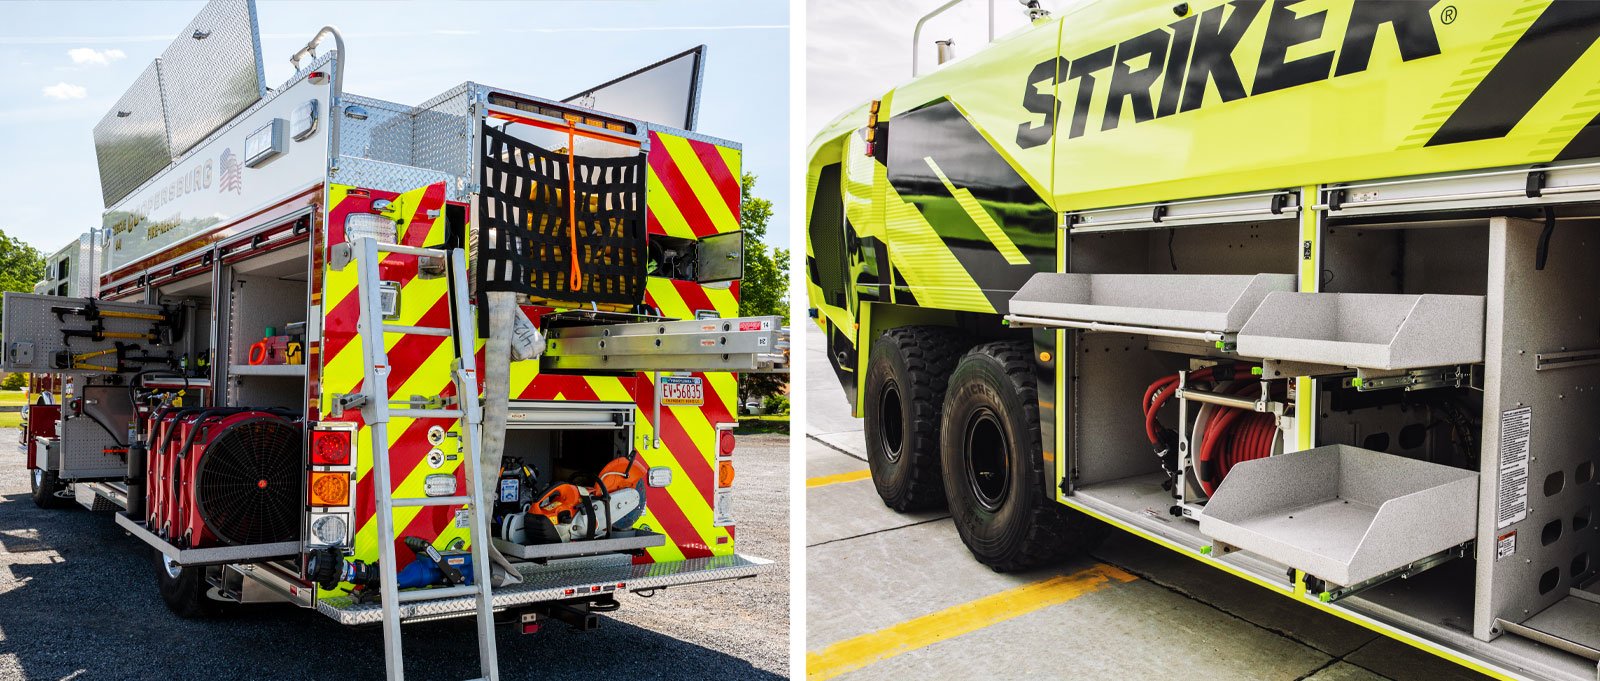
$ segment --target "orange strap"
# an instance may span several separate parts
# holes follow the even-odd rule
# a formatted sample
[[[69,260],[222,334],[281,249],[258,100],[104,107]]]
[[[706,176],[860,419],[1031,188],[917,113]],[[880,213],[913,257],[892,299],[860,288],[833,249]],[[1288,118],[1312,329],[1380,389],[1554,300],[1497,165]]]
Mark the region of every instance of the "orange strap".
[[[575,123],[568,121],[568,139],[567,195],[569,206],[569,260],[570,264],[569,281],[569,290],[578,291],[582,285],[582,276],[579,265],[579,256],[576,236],[577,226],[576,216],[575,173]]]

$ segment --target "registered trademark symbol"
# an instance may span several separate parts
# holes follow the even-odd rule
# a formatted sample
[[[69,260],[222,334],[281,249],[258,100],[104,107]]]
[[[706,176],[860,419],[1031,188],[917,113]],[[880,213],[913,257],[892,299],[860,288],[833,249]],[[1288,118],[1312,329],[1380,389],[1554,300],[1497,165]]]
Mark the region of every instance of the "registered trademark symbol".
[[[1448,25],[1454,23],[1457,18],[1457,8],[1451,4],[1443,8],[1440,15],[1440,19],[1442,23]]]

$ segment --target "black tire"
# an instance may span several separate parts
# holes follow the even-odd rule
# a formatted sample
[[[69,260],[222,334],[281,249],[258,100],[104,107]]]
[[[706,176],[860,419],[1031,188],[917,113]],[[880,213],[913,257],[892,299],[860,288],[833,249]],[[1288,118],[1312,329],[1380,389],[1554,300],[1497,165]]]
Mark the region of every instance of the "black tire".
[[[160,595],[170,611],[183,619],[194,619],[212,616],[222,612],[223,604],[209,597],[210,584],[205,580],[205,567],[170,567],[165,556],[156,551],[155,559]]]
[[[973,556],[997,572],[1023,571],[1093,549],[1107,534],[1106,525],[1054,501],[1047,493],[1036,388],[1029,342],[1005,342],[981,344],[965,354],[950,378],[941,437],[945,492],[957,531]]]
[[[887,507],[900,512],[934,509],[944,506],[944,491],[940,476],[939,429],[948,376],[968,344],[957,330],[940,327],[914,326],[891,329],[880,336],[872,345],[862,401],[868,463],[877,492]]]
[[[32,498],[37,507],[44,509],[58,509],[67,507],[73,502],[56,495],[65,488],[65,484],[61,483],[56,472],[43,469],[32,469],[29,473]]]

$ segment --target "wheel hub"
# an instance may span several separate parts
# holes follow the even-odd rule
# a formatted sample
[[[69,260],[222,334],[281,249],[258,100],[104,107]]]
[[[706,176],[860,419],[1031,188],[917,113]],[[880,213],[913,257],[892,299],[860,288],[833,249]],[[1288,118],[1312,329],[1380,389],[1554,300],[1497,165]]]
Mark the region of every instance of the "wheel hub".
[[[968,421],[964,443],[964,451],[970,488],[980,505],[990,511],[997,511],[1008,495],[1010,479],[1010,454],[1005,432],[996,414],[986,406],[976,411]]]
[[[891,380],[886,383],[878,405],[879,412],[880,438],[887,460],[892,463],[900,459],[904,442],[904,422],[902,416],[902,403],[897,384]]]

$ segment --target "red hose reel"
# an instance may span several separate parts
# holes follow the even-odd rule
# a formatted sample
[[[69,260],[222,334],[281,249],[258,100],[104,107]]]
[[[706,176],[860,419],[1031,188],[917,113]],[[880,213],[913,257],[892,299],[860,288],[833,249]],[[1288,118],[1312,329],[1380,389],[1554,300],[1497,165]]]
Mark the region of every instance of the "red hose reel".
[[[1278,433],[1275,415],[1238,408],[1211,405],[1215,409],[1203,423],[1191,444],[1196,452],[1194,468],[1195,478],[1207,496],[1212,495],[1232,468],[1242,462],[1272,455]],[[1146,389],[1142,406],[1147,436],[1153,446],[1166,460],[1177,439],[1175,431],[1162,427],[1157,418],[1158,412],[1175,393],[1179,383],[1179,374],[1160,378]],[[1221,365],[1188,372],[1186,384],[1211,383],[1219,385],[1219,390],[1240,397],[1256,397],[1260,393],[1261,383],[1242,367]],[[1176,474],[1175,468],[1169,465],[1169,473]]]

